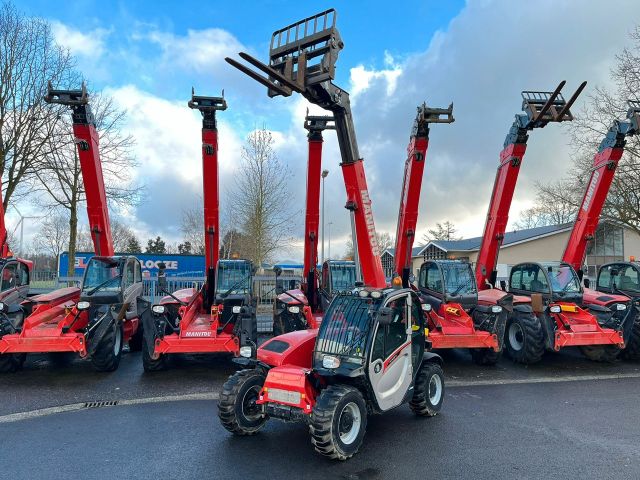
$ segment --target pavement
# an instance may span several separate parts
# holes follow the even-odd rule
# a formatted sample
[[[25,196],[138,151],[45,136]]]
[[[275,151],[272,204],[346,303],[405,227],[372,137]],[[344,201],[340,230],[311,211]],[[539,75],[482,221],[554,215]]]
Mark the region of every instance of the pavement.
[[[0,376],[0,437],[5,448],[0,449],[0,479],[133,477],[138,478],[295,478],[310,479],[463,478],[640,478],[640,424],[637,420],[637,405],[640,392],[640,363],[597,364],[586,360],[576,350],[547,355],[539,365],[524,367],[503,359],[494,367],[474,366],[466,352],[449,351],[444,354],[447,391],[441,416],[429,419],[416,419],[405,405],[384,415],[371,417],[361,452],[347,462],[331,462],[314,453],[305,425],[272,421],[255,437],[236,438],[223,429],[217,419],[216,399],[221,385],[235,369],[228,357],[182,357],[169,371],[144,374],[139,353],[126,353],[118,370],[109,374],[93,372],[89,362],[78,360],[66,366],[54,366],[46,356],[31,356],[20,373]]]

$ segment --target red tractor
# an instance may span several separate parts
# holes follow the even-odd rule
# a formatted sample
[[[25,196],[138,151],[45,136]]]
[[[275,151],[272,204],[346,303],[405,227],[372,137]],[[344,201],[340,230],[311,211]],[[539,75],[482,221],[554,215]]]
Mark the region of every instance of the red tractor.
[[[199,110],[202,115],[202,147],[206,280],[200,289],[190,288],[169,292],[164,268],[159,269],[159,289],[167,295],[143,315],[144,330],[143,355],[143,367],[146,372],[168,369],[172,354],[230,353],[237,356],[242,352],[255,356],[257,337],[256,303],[252,291],[252,279],[255,272],[252,263],[247,260],[219,260],[219,193],[218,170],[218,136],[216,112],[227,109],[226,100],[222,97],[197,96],[192,91],[192,97],[188,104],[190,108]]]
[[[243,59],[267,74],[266,78],[234,60],[227,61],[269,88],[269,94],[289,96],[295,90],[310,101],[333,112],[342,160],[342,167],[353,226],[357,282],[362,275],[365,285],[335,296],[326,311],[319,329],[301,330],[274,337],[258,349],[257,358],[240,358],[235,361],[251,368],[239,371],[225,383],[219,402],[219,418],[225,428],[238,435],[249,435],[257,432],[270,417],[287,421],[298,420],[308,423],[315,450],[331,458],[344,460],[356,453],[363,441],[368,414],[385,412],[408,401],[416,414],[430,416],[439,412],[444,396],[444,380],[439,356],[425,351],[425,319],[417,294],[411,289],[387,288],[377,248],[371,204],[362,161],[359,157],[348,93],[332,83],[337,57],[343,45],[335,25],[335,10],[327,10],[275,32],[272,37],[269,66],[245,53],[239,54]]]
[[[113,371],[118,367],[124,342],[128,342],[133,350],[141,348],[142,334],[138,312],[149,307],[140,297],[142,293],[142,278],[140,264],[135,257],[114,255],[99,149],[98,136],[84,85],[81,90],[55,90],[50,85],[45,101],[67,106],[72,109],[73,127],[85,190],[90,229],[96,254],[89,262],[84,275],[81,289],[69,287],[46,294],[30,297],[17,306],[0,305],[0,309],[8,315],[0,315],[0,371],[14,371],[21,368],[27,353],[48,353],[59,359],[74,353],[90,358],[94,368],[99,371]]]

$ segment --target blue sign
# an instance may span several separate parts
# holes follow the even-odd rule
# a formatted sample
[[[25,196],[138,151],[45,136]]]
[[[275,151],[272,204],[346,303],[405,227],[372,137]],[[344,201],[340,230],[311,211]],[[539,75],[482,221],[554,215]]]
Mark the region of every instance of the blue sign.
[[[204,277],[205,273],[205,257],[201,255],[156,254],[136,254],[135,257],[139,259],[142,270],[143,278],[156,277],[158,273],[158,266],[160,262],[164,262],[166,266],[166,276],[196,277]],[[75,276],[79,277],[83,276],[87,265],[90,258],[94,256],[94,253],[81,252],[77,252],[75,258]],[[68,269],[69,259],[67,251],[60,254],[58,262],[58,275],[61,277],[68,277]]]

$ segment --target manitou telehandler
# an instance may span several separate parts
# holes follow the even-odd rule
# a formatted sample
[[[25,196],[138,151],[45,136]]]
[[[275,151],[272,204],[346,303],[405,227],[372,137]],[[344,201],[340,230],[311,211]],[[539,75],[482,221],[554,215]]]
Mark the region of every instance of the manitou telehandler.
[[[273,332],[275,336],[292,331],[318,327],[322,317],[335,294],[342,291],[350,291],[354,288],[356,279],[356,269],[355,262],[346,260],[327,260],[323,262],[320,275],[317,270],[318,256],[319,211],[322,156],[323,131],[327,129],[335,130],[334,120],[332,116],[312,116],[307,114],[304,125],[308,132],[308,155],[304,249],[303,282],[300,289],[288,290],[278,294],[274,303],[274,315]],[[276,269],[276,277],[281,273]]]
[[[82,357],[88,357],[97,371],[113,371],[119,366],[123,344],[128,341],[133,350],[141,347],[141,332],[137,310],[147,308],[146,302],[139,298],[142,292],[142,275],[139,261],[133,256],[114,256],[114,252],[107,207],[105,188],[99,153],[99,139],[84,83],[81,90],[54,90],[50,83],[45,101],[70,107],[72,111],[73,129],[86,196],[88,218],[95,254],[90,260],[85,271],[81,288],[70,287],[26,299],[20,306],[23,320],[11,322],[7,316],[0,316],[1,327],[0,350],[0,371],[14,371],[21,366],[27,353],[50,353],[56,356],[76,352]]]
[[[426,314],[430,346],[435,349],[450,348],[469,348],[476,364],[495,364],[502,346],[502,338],[506,316],[501,305],[486,306],[478,304],[475,284],[470,264],[454,261],[428,261],[421,266],[418,284],[420,295]],[[395,261],[395,270],[404,287],[411,287],[411,254],[417,222],[419,202],[429,137],[429,123],[453,123],[452,105],[447,109],[431,108],[423,104],[418,109],[407,151],[396,234]],[[501,303],[508,301],[511,297],[503,299]]]
[[[238,372],[225,383],[219,401],[219,418],[225,428],[238,435],[256,434],[269,417],[289,421],[299,420],[308,424],[312,442],[317,452],[331,458],[344,460],[356,453],[363,442],[368,414],[385,412],[407,402],[417,415],[432,416],[439,412],[444,396],[444,382],[440,357],[425,351],[424,317],[417,294],[410,289],[387,288],[377,247],[372,213],[362,160],[359,155],[347,92],[332,84],[337,55],[344,46],[335,25],[335,10],[327,10],[275,32],[272,37],[269,66],[243,52],[240,56],[268,75],[267,79],[233,60],[227,61],[269,88],[269,95],[289,96],[294,91],[302,94],[307,100],[331,111],[335,118],[348,201],[347,208],[351,211],[358,274],[362,273],[365,286],[334,297],[319,328],[288,333],[269,340],[258,349],[257,359],[237,359],[250,368]]]
[[[249,356],[255,355],[257,344],[257,330],[256,307],[252,292],[253,264],[247,260],[219,260],[219,213],[218,136],[216,112],[227,109],[225,97],[196,96],[192,91],[192,97],[188,104],[190,108],[199,110],[202,115],[202,148],[206,279],[201,289],[190,288],[168,293],[164,268],[159,273],[159,287],[166,295],[158,305],[154,305],[143,317],[145,331],[143,347],[143,366],[145,371],[164,370],[169,366],[170,354],[230,353],[236,356],[246,348]]]
[[[560,262],[548,262],[544,263],[526,262],[512,266],[509,279],[509,293],[513,294],[513,309],[509,314],[505,337],[505,350],[514,361],[529,364],[539,361],[546,350],[557,351],[567,346],[625,345],[621,332],[601,326],[596,315],[582,308],[583,292],[577,274],[571,265]],[[552,92],[523,92],[523,114],[516,115],[516,119],[507,136],[497,172],[481,245],[476,264],[476,276],[479,293],[479,302],[487,304],[494,304],[507,295],[506,291],[496,288],[498,252],[506,230],[509,210],[530,130],[545,127],[548,123],[569,121],[573,119],[570,108],[586,85],[582,83],[569,100],[565,101],[561,93],[564,81]],[[590,349],[582,349],[588,358],[599,359],[589,354]]]
[[[581,274],[588,244],[593,240],[604,204],[612,183],[616,168],[624,152],[627,138],[640,133],[640,101],[629,101],[627,119],[623,121],[615,120],[602,141],[594,158],[593,169],[563,255],[562,261],[571,265]],[[598,319],[601,326],[610,328],[622,334],[625,341],[624,351],[629,359],[640,359],[640,325],[637,302],[640,296],[640,288],[633,294],[634,286],[638,286],[637,267],[635,263],[618,262],[605,265],[598,275],[596,289],[600,291],[584,288],[583,302]],[[619,342],[611,345],[582,346],[583,351],[588,357],[599,360],[612,361],[616,359],[620,352]],[[588,279],[585,279],[585,287],[589,286]],[[625,272],[617,279],[619,272]]]

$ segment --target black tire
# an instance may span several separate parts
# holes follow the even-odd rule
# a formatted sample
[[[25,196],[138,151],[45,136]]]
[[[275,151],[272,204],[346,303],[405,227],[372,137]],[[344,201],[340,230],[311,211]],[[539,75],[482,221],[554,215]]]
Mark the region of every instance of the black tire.
[[[0,373],[12,373],[17,371],[21,369],[23,365],[26,358],[26,354],[0,354]]]
[[[580,349],[584,356],[590,360],[595,362],[612,363],[616,361],[622,350],[615,345],[592,345],[588,346],[581,346]]]
[[[168,369],[169,365],[169,356],[165,354],[160,354],[157,359],[152,359],[152,353],[149,349],[149,343],[146,338],[147,332],[143,332],[142,353],[142,359],[144,371],[147,372],[163,371]],[[150,344],[155,345],[155,341]],[[149,332],[149,336],[153,334]]]
[[[218,404],[218,416],[224,428],[237,435],[243,436],[254,435],[264,426],[268,418],[255,403],[266,378],[264,371],[260,369],[245,369],[237,372],[224,383]]]
[[[470,348],[469,350],[473,361],[478,365],[483,366],[491,366],[495,365],[501,356],[501,352],[496,352],[490,348]]]
[[[632,329],[631,334],[625,348],[622,352],[621,357],[626,360],[635,361],[640,361],[640,318],[636,316]]]
[[[274,317],[273,328],[273,337],[278,336],[284,334],[282,333],[286,333],[284,328],[283,327],[283,323],[284,323],[281,316],[276,316],[278,317]]]
[[[143,325],[141,320],[139,318],[137,330],[131,337],[128,342],[129,346],[131,352],[137,352],[142,350],[143,340],[144,339],[143,334]]]
[[[445,386],[443,370],[438,364],[431,362],[423,362],[417,374],[415,382],[413,395],[409,405],[411,409],[416,415],[430,417],[437,415],[440,411],[444,398]]]
[[[322,391],[312,412],[310,422],[311,441],[316,451],[322,455],[332,459],[345,460],[357,453],[363,442],[367,424],[367,408],[363,397],[360,391],[353,387],[344,385],[331,385]]]
[[[101,372],[110,372],[114,371],[118,368],[122,354],[123,340],[123,329],[121,324],[114,322],[107,330],[96,347],[94,352],[91,356],[91,362],[95,370]]]
[[[514,362],[528,365],[537,363],[541,360],[545,352],[545,345],[544,332],[539,319],[532,313],[523,313],[515,311],[509,318],[505,329],[504,346],[506,353]]]

